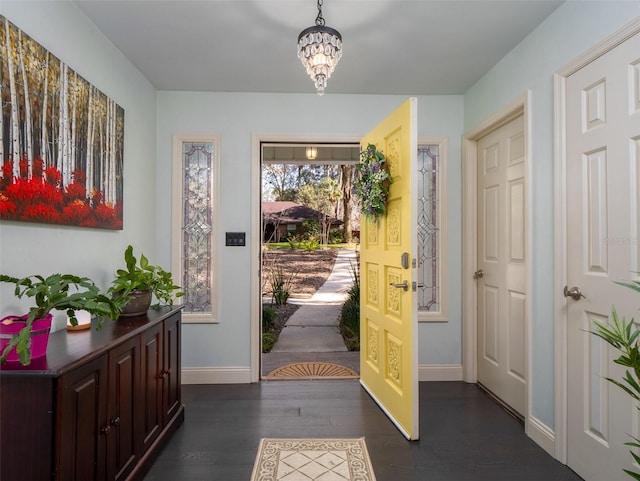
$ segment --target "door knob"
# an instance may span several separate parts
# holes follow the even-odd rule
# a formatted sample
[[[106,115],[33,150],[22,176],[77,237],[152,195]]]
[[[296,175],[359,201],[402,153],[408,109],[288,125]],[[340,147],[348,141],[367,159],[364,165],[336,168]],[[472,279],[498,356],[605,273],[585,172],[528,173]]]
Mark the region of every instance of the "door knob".
[[[575,300],[577,301],[584,297],[585,297],[582,293],[579,287],[576,286],[569,288],[566,285],[563,292],[565,297],[570,297]]]
[[[473,276],[476,280],[484,277],[484,273],[482,269],[480,269],[476,271]]]
[[[390,286],[392,286],[396,288],[401,288],[405,291],[407,291],[409,286],[408,285],[408,281],[406,280],[402,283],[390,283]]]

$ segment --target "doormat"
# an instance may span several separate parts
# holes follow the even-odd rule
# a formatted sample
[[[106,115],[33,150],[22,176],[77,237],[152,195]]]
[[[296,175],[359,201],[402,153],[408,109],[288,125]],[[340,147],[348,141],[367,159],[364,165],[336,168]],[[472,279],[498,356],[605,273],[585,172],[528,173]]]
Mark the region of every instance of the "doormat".
[[[358,373],[350,368],[336,364],[323,362],[311,361],[313,362],[300,362],[287,364],[276,369],[270,372],[264,379],[269,380],[300,379],[348,379],[359,378]]]
[[[364,438],[348,439],[274,439],[262,438],[260,443],[250,481],[375,481],[375,477],[367,450]]]

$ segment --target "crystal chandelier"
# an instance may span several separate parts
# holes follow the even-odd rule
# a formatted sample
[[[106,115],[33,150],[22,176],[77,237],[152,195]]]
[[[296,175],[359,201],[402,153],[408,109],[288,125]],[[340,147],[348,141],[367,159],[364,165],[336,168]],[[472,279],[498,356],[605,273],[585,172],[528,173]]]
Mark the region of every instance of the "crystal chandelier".
[[[306,69],[308,74],[314,82],[318,95],[323,95],[328,81],[342,55],[342,38],[339,32],[332,28],[325,26],[325,21],[322,15],[322,10],[323,0],[317,0],[318,14],[315,21],[315,26],[308,27],[301,32],[298,37],[298,57]]]

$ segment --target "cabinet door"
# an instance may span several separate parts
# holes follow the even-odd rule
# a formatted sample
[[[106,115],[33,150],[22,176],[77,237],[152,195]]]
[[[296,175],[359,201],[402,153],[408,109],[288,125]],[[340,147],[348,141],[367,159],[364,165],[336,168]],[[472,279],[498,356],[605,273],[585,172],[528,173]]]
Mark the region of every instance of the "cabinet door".
[[[163,352],[164,356],[163,395],[163,401],[164,425],[177,413],[181,405],[181,381],[180,374],[181,336],[180,315],[178,314],[169,318],[164,321],[164,347]]]
[[[141,378],[142,388],[141,392],[143,409],[140,414],[143,418],[142,447],[142,452],[146,451],[161,432],[163,423],[162,392],[164,370],[162,356],[163,346],[162,339],[163,323],[159,323],[145,331],[142,335],[141,371]]]
[[[107,394],[107,355],[105,354],[61,377],[58,396],[59,418],[57,425],[59,429],[55,445],[58,470],[56,474],[57,479],[68,481],[104,480],[106,473],[106,444],[110,429],[106,422]]]
[[[107,462],[107,480],[118,480],[125,479],[137,463],[140,450],[140,439],[141,431],[135,427],[140,424],[136,414],[142,411],[139,406],[138,388],[140,376],[140,362],[139,358],[140,346],[140,337],[135,337],[109,351],[109,410],[108,421],[110,428],[110,433],[108,437]]]

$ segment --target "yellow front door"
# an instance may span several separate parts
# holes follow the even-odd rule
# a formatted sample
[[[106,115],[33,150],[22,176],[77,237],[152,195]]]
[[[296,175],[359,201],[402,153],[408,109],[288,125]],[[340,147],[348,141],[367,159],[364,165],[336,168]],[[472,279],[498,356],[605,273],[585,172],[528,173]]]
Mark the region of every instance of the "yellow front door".
[[[416,280],[416,222],[414,216],[416,209],[415,189],[417,164],[417,99],[410,98],[361,140],[363,150],[371,143],[385,155],[392,180],[386,213],[377,223],[361,219],[361,257],[360,264],[361,282],[360,325],[361,345],[360,356],[361,384],[408,439],[419,439],[418,418],[418,383],[417,304],[413,284]]]

